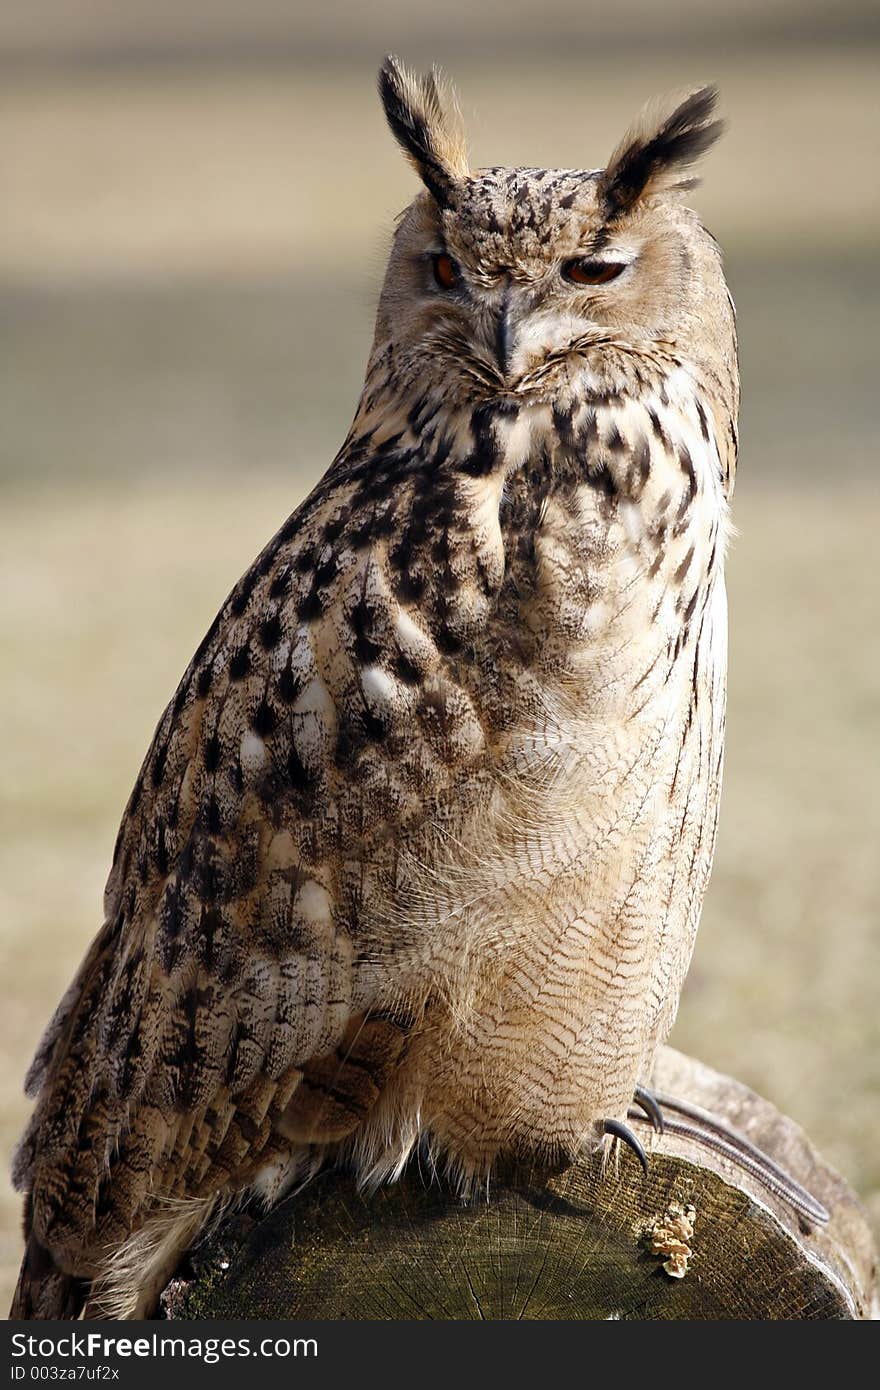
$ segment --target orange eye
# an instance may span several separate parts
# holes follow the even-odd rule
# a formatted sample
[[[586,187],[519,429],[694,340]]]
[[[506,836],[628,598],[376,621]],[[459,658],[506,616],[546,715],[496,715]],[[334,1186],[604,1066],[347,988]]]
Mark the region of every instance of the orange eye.
[[[606,283],[617,278],[627,266],[621,263],[594,261],[584,258],[574,258],[564,263],[562,267],[563,277],[573,283],[584,285],[597,285]]]
[[[436,285],[445,290],[452,290],[458,285],[459,279],[458,267],[452,258],[447,253],[441,253],[433,256],[433,272]]]

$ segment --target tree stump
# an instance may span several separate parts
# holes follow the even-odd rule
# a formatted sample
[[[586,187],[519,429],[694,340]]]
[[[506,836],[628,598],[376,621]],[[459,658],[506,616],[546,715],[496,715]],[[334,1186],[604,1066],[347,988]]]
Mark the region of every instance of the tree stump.
[[[196,1254],[193,1279],[174,1281],[162,1298],[166,1316],[189,1318],[360,1319],[568,1319],[863,1319],[873,1315],[875,1248],[864,1217],[849,1187],[819,1157],[800,1128],[748,1088],[670,1049],[661,1050],[652,1080],[656,1090],[712,1113],[744,1134],[829,1210],[828,1224],[808,1222],[752,1173],[684,1132],[671,1109],[665,1135],[650,1140],[647,1125],[638,1130],[651,1155],[647,1178],[628,1149],[604,1165],[590,1158],[554,1173],[514,1166],[495,1177],[486,1196],[464,1204],[438,1176],[432,1179],[412,1164],[400,1181],[369,1196],[357,1192],[350,1174],[325,1172],[260,1220],[234,1217]]]

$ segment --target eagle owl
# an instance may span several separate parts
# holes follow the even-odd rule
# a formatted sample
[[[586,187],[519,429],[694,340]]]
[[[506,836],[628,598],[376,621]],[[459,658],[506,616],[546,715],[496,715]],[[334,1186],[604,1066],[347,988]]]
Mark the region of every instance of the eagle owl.
[[[469,169],[456,106],[435,75],[416,79],[390,58],[379,75],[388,124],[424,185],[397,223],[361,400],[337,459],[228,596],[161,719],[124,814],[105,895],[104,924],[47,1029],[26,1083],[37,1104],[15,1160],[28,1240],[13,1316],[148,1315],[181,1255],[220,1204],[247,1192],[271,1201],[330,1158],[348,1161],[365,1183],[394,1177],[420,1145],[462,1186],[485,1179],[499,1154],[560,1161],[624,1137],[626,1111],[675,1015],[712,859],[723,754],[726,651],[724,559],[735,457],[738,380],[734,317],[717,244],[685,204],[689,167],[719,135],[709,88],[628,134],[603,170]]]

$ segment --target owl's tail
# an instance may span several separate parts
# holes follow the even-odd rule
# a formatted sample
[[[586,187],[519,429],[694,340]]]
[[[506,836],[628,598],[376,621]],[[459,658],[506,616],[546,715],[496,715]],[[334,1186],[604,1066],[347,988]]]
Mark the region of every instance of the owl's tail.
[[[9,1315],[10,1320],[58,1319],[73,1320],[79,1318],[88,1295],[89,1283],[60,1269],[50,1253],[31,1232],[27,1240],[26,1249]]]

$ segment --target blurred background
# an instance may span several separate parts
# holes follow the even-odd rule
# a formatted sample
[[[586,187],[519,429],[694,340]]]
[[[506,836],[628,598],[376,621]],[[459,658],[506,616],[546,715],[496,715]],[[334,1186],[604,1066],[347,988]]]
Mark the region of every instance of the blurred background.
[[[0,715],[4,736],[0,772],[0,1143],[4,1166],[26,1114],[20,1080],[42,1028],[95,930],[118,820],[156,720],[215,611],[237,577],[332,459],[356,406],[391,221],[416,188],[384,125],[373,89],[377,64],[389,48],[416,65],[439,61],[458,82],[475,164],[600,166],[646,98],[706,81],[718,82],[730,131],[708,160],[697,204],[724,247],[739,314],[743,375],[742,448],[729,576],[732,638],[727,776],[716,867],[672,1043],[753,1086],[799,1120],[880,1221],[880,828],[876,437],[878,301],[878,73],[880,10],[869,0],[663,0],[481,0],[375,0],[369,5],[297,0],[33,0],[0,8],[0,409]],[[19,1257],[19,1205],[4,1177],[0,1207],[0,1305],[4,1310]]]

